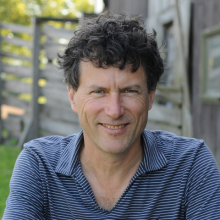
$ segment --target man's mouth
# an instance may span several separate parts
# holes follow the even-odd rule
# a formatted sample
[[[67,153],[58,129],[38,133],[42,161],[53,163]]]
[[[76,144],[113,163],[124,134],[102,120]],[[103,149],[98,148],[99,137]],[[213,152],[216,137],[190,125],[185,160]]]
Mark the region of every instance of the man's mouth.
[[[104,126],[110,129],[114,130],[122,128],[126,126],[126,124],[116,125],[116,126],[105,124],[101,124]]]

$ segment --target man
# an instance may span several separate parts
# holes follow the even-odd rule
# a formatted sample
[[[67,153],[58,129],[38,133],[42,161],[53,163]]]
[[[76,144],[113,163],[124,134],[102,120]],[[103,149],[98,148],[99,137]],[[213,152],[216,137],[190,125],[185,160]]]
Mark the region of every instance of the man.
[[[80,122],[83,129],[79,134],[74,134],[67,137],[53,136],[34,140],[24,145],[24,149],[17,160],[10,184],[11,189],[3,219],[169,219],[220,219],[220,175],[213,156],[203,141],[177,136],[169,132],[159,131],[151,132],[145,129],[148,115],[153,103],[156,86],[163,71],[163,64],[156,41],[156,33],[148,34],[138,18],[112,14],[108,13],[96,19],[88,20],[76,31],[74,36],[70,41],[63,55],[58,57],[58,63],[63,70],[67,86],[72,110],[78,113]]]

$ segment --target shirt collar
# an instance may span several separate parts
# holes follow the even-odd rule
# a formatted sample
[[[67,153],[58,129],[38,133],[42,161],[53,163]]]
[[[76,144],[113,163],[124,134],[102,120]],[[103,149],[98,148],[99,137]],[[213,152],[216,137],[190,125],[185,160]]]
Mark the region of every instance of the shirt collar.
[[[65,146],[65,142],[66,144],[65,138],[60,142],[62,150],[61,155],[58,161],[55,171],[56,173],[60,173],[65,175],[70,176],[73,174],[74,170],[77,165],[79,161],[78,153],[83,142],[83,131],[81,131],[81,132],[73,136],[70,142]]]
[[[158,146],[154,135],[151,131],[145,130],[142,134],[143,145],[144,153],[143,160],[141,164],[142,166],[142,173],[158,170],[164,167],[167,163],[166,157],[165,156]],[[83,131],[82,131],[78,134],[73,136],[72,140],[65,146],[64,147],[59,160],[56,167],[55,171],[56,173],[60,173],[68,176],[72,176],[74,173],[74,171],[77,166],[79,162],[79,158],[78,155],[80,148],[83,142]],[[61,145],[66,143],[64,142],[66,141],[61,141]]]
[[[159,147],[153,132],[152,132],[148,130],[144,130],[143,134],[142,132],[143,147],[144,151],[144,155],[142,163],[143,168],[145,172],[149,172],[161,169],[162,168],[168,164],[167,160],[164,154],[160,148]]]

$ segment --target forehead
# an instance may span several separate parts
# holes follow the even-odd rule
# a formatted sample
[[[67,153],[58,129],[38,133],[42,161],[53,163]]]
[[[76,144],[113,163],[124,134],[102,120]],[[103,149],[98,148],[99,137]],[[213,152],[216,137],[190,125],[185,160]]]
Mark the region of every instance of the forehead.
[[[88,86],[95,83],[100,84],[113,84],[117,85],[133,83],[131,84],[137,84],[143,87],[147,86],[147,82],[146,75],[144,69],[142,65],[140,65],[139,69],[135,72],[131,72],[131,71],[128,65],[125,69],[121,70],[112,66],[105,68],[97,68],[90,62],[81,61],[80,64],[80,79],[79,86],[82,85]]]

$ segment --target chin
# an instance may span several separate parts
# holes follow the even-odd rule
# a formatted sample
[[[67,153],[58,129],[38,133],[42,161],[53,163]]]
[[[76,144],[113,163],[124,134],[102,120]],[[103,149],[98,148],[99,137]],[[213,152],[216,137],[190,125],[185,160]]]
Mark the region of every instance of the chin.
[[[102,145],[101,149],[107,153],[114,154],[120,154],[125,152],[130,148],[129,145],[130,144],[118,143],[118,140],[116,144],[115,142],[106,144],[106,143]]]

